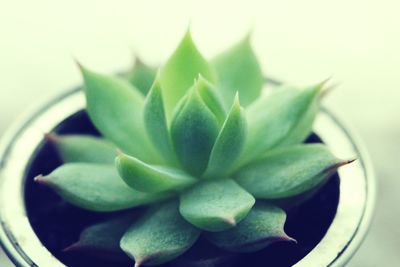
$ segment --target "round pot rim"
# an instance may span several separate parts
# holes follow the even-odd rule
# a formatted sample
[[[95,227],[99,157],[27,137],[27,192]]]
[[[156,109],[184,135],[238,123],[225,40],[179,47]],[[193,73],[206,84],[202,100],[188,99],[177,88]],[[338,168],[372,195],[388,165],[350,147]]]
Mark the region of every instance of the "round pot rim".
[[[43,134],[50,131],[64,119],[84,108],[85,101],[81,90],[77,88],[64,93],[51,101],[44,101],[35,108],[29,111],[5,133],[0,143],[0,243],[11,260],[18,266],[49,266],[58,267],[65,266],[48,251],[41,243],[31,227],[25,208],[24,198],[25,172],[33,154],[43,141]],[[314,126],[314,131],[330,148],[336,155],[343,158],[356,157],[357,161],[339,170],[340,184],[340,196],[337,213],[325,236],[315,248],[294,266],[298,267],[327,266],[343,266],[351,257],[362,242],[371,221],[375,202],[376,188],[375,178],[370,159],[360,139],[354,132],[349,125],[335,115],[327,107],[322,107]]]

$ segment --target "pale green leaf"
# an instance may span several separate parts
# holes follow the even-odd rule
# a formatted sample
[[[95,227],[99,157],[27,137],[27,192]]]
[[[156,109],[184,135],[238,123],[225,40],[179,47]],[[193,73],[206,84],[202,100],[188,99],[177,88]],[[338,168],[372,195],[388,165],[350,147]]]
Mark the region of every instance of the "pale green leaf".
[[[180,198],[180,212],[185,219],[197,227],[207,231],[222,231],[233,227],[239,222],[244,219],[254,204],[255,203],[255,199],[235,182],[230,179],[220,179],[216,180],[210,180],[202,182],[183,193]]]
[[[246,109],[246,116],[248,124],[248,136],[241,159],[242,164],[251,161],[264,153],[268,150],[279,145],[301,143],[311,132],[314,119],[317,113],[319,103],[318,98],[321,89],[321,85],[312,87],[301,90],[290,88],[281,88],[277,90],[269,95],[262,97],[256,101]]]
[[[57,192],[65,201],[82,208],[90,210],[106,212],[126,209],[155,202],[166,197],[160,194],[155,195],[144,193],[131,189],[119,176],[113,165],[108,165],[89,163],[69,163],[61,166],[46,176],[36,176],[35,181],[41,184],[48,186]]]
[[[203,101],[195,87],[191,89],[185,102],[178,111],[175,112],[171,125],[171,135],[176,154],[183,167],[191,173],[195,175],[201,175],[206,168],[212,148],[219,131],[219,124],[217,119],[215,116]]]
[[[99,131],[108,139],[124,151],[141,159],[150,162],[158,162],[162,161],[146,135],[143,123],[143,109],[144,99],[142,95],[127,82],[119,78],[100,74],[91,71],[81,67],[84,80],[84,91],[86,96],[87,110],[91,120]]]
[[[240,170],[235,175],[237,182],[253,195],[255,198],[269,199],[286,198],[301,194],[308,191],[324,182],[341,166],[350,162],[340,160],[331,153],[325,145],[319,144],[307,144],[305,145],[299,145],[272,150],[260,159],[246,166]]]
[[[65,135],[47,134],[46,139],[50,141],[55,147],[63,162],[68,163],[77,162],[96,163],[113,164],[116,154],[116,147],[112,144],[106,140],[97,137],[86,135]]]
[[[146,95],[150,89],[153,82],[156,76],[156,68],[151,67],[144,63],[140,58],[136,57],[135,60],[134,64],[130,71],[127,73],[127,77],[130,83],[136,88],[144,95]]]
[[[200,53],[194,43],[189,30],[187,32],[176,49],[161,70],[161,84],[164,92],[164,98],[167,117],[170,118],[175,106],[178,102],[186,93],[192,85],[194,80],[200,74],[213,83],[215,80],[215,75],[214,70]]]
[[[263,76],[261,68],[252,48],[250,42],[250,37],[246,36],[243,40],[226,51],[216,57],[212,62],[216,69],[219,80],[219,87],[222,91],[226,107],[230,106],[237,91],[239,92],[241,102],[245,106],[247,106],[259,97],[263,82]]]
[[[187,174],[181,170],[162,166],[155,166],[147,164],[133,157],[121,154],[116,159],[116,167],[123,180],[131,187],[137,190],[145,192],[156,193],[166,191],[173,191],[177,192],[195,183],[197,179]]]
[[[226,231],[214,233],[208,233],[207,238],[215,245],[227,251],[236,252],[254,252],[260,250],[277,241],[296,241],[285,234],[284,230],[284,226],[286,219],[286,213],[281,209],[270,204],[260,202],[256,204],[245,219],[235,227]]]
[[[120,243],[122,249],[132,258],[136,261],[135,266],[149,265],[150,266],[158,265],[169,261],[179,256],[189,249],[196,241],[200,234],[199,230],[184,220],[179,213],[177,201],[171,201],[152,209],[129,228],[123,237]]]
[[[164,108],[163,100],[162,91],[159,79],[159,75],[157,75],[156,79],[151,88],[147,96],[145,101],[144,112],[144,120],[148,136],[167,162],[176,165],[177,160],[174,152],[172,146],[170,135],[167,124]]]
[[[240,105],[238,95],[237,95],[230,111],[217,138],[212,150],[209,162],[204,176],[210,177],[227,174],[230,170],[242,151],[245,142],[246,134],[246,120],[244,112]]]

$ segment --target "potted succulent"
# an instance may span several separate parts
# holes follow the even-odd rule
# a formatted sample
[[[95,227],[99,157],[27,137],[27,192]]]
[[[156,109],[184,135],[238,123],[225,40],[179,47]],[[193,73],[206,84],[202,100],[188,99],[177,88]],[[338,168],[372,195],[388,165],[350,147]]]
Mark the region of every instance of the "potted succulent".
[[[62,97],[30,119],[5,144],[2,165],[2,200],[14,202],[15,192],[23,193],[15,205],[2,203],[1,215],[2,227],[0,234],[4,246],[16,264],[22,266],[136,266],[263,266],[268,263],[274,266],[323,266],[346,261],[351,254],[368,223],[373,201],[373,188],[365,157],[345,130],[329,116],[322,123],[324,130],[312,130],[317,113],[322,116],[320,100],[328,88],[325,82],[301,89],[290,86],[279,86],[262,95],[265,79],[247,37],[209,62],[199,53],[188,31],[168,61],[158,71],[138,60],[132,70],[118,77],[96,73],[79,64],[84,80],[83,90],[77,89]],[[22,147],[25,151],[17,164],[13,162]],[[322,252],[330,241],[332,253]],[[347,157],[340,160],[333,150]],[[351,163],[337,174],[338,168]],[[47,131],[44,137],[36,129]],[[26,144],[32,138],[39,143]],[[87,104],[83,111],[83,94]],[[331,242],[334,234],[338,242]]]

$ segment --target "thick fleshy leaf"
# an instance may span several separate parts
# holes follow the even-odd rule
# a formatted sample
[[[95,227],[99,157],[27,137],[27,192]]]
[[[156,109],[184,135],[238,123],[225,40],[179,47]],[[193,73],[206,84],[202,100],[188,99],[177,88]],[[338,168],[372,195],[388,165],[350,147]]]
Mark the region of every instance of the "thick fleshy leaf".
[[[298,145],[290,147],[279,148],[269,152],[260,159],[246,166],[240,170],[235,175],[237,182],[253,195],[255,198],[270,199],[285,198],[294,196],[308,191],[324,182],[341,166],[351,162],[340,160],[331,153],[325,145],[319,144],[307,144],[305,145]]]
[[[63,199],[72,204],[85,209],[104,212],[121,210],[155,202],[166,197],[160,194],[155,195],[144,193],[131,189],[119,176],[113,165],[108,165],[89,163],[69,163],[59,167],[47,176],[36,176],[35,181],[50,187],[58,193]]]
[[[226,251],[237,252],[254,252],[260,250],[277,241],[296,241],[285,234],[284,230],[284,226],[286,219],[286,213],[281,209],[270,204],[260,202],[256,204],[245,219],[235,227],[226,231],[214,233],[208,233],[207,237],[212,243]]]
[[[115,144],[122,150],[143,160],[150,162],[159,162],[160,158],[146,135],[143,123],[143,109],[144,99],[140,92],[133,88],[128,82],[116,77],[109,76],[96,73],[81,67],[84,80],[84,84],[87,106],[86,110],[88,111],[91,120],[99,131],[109,140]]]
[[[200,74],[208,80],[212,82],[216,81],[214,70],[200,53],[194,43],[189,30],[187,32],[176,49],[161,70],[161,82],[164,93],[164,98],[167,116],[170,118],[176,104],[186,93],[192,85],[194,80]]]
[[[180,198],[180,212],[185,219],[197,227],[207,231],[222,231],[233,227],[239,222],[244,219],[255,203],[255,199],[235,182],[230,179],[220,179],[218,180],[210,180],[202,182],[183,193]]]
[[[118,215],[118,216],[90,226],[84,229],[80,235],[79,240],[75,243],[63,250],[66,252],[84,252],[93,255],[97,257],[113,259],[126,259],[127,256],[120,247],[120,240],[126,231],[134,222],[138,216],[138,211],[131,211],[124,214]]]
[[[194,86],[198,91],[200,95],[204,102],[207,106],[213,113],[216,117],[220,123],[222,125],[225,120],[226,114],[221,97],[218,95],[217,90],[213,85],[200,75],[196,81]]]
[[[135,60],[134,64],[131,70],[128,72],[127,77],[131,84],[136,88],[144,95],[146,95],[150,89],[153,82],[156,76],[156,68],[151,67],[144,63],[140,58],[136,57]]]
[[[129,228],[121,240],[120,244],[122,249],[132,258],[136,261],[135,267],[146,265],[153,266],[167,262],[177,257],[185,252],[196,242],[200,234],[200,230],[191,225],[182,218],[179,213],[177,201],[171,201],[152,209]]]
[[[264,153],[268,150],[279,145],[301,143],[311,132],[313,122],[318,110],[318,97],[323,85],[319,85],[301,90],[290,88],[282,88],[264,97],[262,97],[256,101],[246,109],[246,113],[248,125],[248,136],[243,154],[241,158],[241,163],[246,163],[256,158]]]
[[[202,174],[206,167],[209,159],[210,153],[219,131],[219,124],[216,117],[203,101],[199,94],[198,90],[194,86],[189,93],[185,102],[175,113],[171,125],[171,135],[176,154],[181,163],[184,168],[194,175],[198,175]]]
[[[113,164],[116,154],[116,147],[112,144],[106,140],[97,137],[86,135],[66,135],[46,134],[46,139],[53,143],[55,147],[63,162],[68,163],[77,162],[96,163]]]
[[[158,74],[147,96],[145,101],[144,112],[144,120],[148,136],[156,147],[164,157],[166,161],[176,165],[177,160],[174,152],[172,146],[170,135],[167,124],[164,108],[162,92]]]
[[[226,108],[230,106],[237,91],[239,92],[241,102],[245,106],[247,106],[259,97],[263,82],[263,75],[258,61],[250,43],[250,36],[246,36],[247,37],[234,46],[216,57],[212,62],[216,69],[219,80],[219,86],[223,94]]]
[[[197,179],[180,170],[162,166],[153,166],[145,163],[133,157],[121,154],[116,159],[116,167],[120,175],[129,186],[139,191],[155,193],[166,191],[173,191],[178,192],[183,189],[194,184],[197,180]]]
[[[237,95],[230,111],[217,138],[212,150],[206,171],[204,176],[209,177],[220,176],[228,173],[242,151],[245,142],[246,134],[246,120],[244,112],[240,105],[238,95]]]

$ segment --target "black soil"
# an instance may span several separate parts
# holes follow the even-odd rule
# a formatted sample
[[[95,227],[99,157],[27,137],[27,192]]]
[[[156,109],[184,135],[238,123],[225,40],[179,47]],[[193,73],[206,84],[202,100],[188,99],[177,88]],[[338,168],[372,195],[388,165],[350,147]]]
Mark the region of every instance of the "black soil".
[[[103,267],[133,267],[131,260],[117,262],[102,260],[90,255],[61,252],[63,249],[77,240],[81,231],[87,226],[107,218],[110,214],[91,212],[75,207],[65,202],[49,189],[34,183],[33,178],[40,174],[47,174],[62,163],[54,149],[50,144],[44,142],[32,159],[30,166],[27,171],[26,193],[25,193],[28,215],[32,226],[42,243],[59,259],[66,265],[70,267],[86,267],[90,266]],[[291,266],[308,254],[319,242],[325,234],[335,215],[339,197],[339,179],[336,174],[328,183],[324,185],[318,193],[298,207],[288,211],[288,217],[285,229],[288,234],[297,240],[299,244],[289,243],[277,243],[257,253],[245,254],[238,255],[233,264],[224,262],[220,265],[225,267],[242,266],[250,267],[273,266]],[[84,112],[80,112],[60,124],[54,131],[61,134],[69,134],[73,133],[99,135]],[[306,141],[310,143],[321,142],[314,134]],[[162,266],[177,266],[175,263]]]

